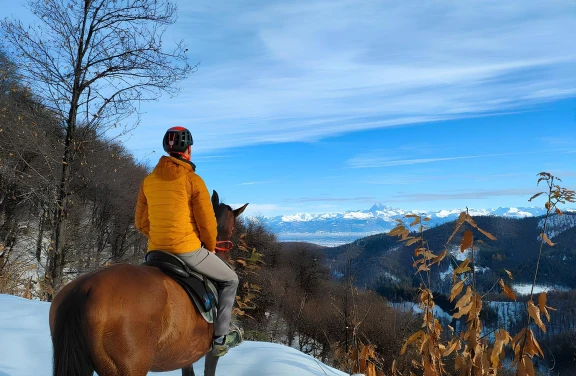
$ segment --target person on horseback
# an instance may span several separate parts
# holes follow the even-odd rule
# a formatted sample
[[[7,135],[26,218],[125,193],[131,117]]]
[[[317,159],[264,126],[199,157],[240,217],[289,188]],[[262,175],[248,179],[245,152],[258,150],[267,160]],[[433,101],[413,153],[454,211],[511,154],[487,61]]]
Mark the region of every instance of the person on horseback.
[[[241,334],[235,331],[228,334],[234,302],[239,281],[237,274],[223,261],[214,254],[217,236],[217,223],[209,192],[203,179],[195,173],[196,165],[190,161],[193,142],[191,131],[182,127],[172,127],[164,134],[163,147],[169,156],[162,156],[153,171],[142,182],[139,193],[135,216],[135,223],[138,230],[148,237],[148,251],[159,250],[174,254],[191,268],[213,280],[218,286],[219,299],[217,315],[214,325],[214,335],[212,353],[217,356],[222,356],[233,346],[241,342]]]

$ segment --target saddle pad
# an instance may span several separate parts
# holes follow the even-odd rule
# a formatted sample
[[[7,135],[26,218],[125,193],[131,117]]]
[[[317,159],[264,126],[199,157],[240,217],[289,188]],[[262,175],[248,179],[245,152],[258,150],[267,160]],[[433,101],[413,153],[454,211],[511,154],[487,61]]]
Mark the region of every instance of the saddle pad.
[[[184,289],[205,320],[209,323],[213,323],[214,321],[218,299],[218,293],[215,285],[211,280],[187,267],[185,263],[176,256],[166,252],[160,251],[151,251],[146,254],[146,261],[142,264],[144,265],[157,267],[181,285]]]

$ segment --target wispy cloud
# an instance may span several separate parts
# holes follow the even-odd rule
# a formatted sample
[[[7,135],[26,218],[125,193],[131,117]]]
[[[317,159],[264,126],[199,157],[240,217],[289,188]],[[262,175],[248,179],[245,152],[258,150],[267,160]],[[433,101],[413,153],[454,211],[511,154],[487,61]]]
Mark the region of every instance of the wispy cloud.
[[[554,6],[536,0],[484,1],[481,12],[471,11],[469,2],[417,2],[364,0],[298,0],[280,4],[265,2],[251,4],[231,2],[226,4],[203,1],[193,6],[182,4],[179,15],[179,32],[186,40],[192,34],[191,59],[201,61],[200,69],[184,85],[185,89],[179,96],[150,105],[143,129],[158,124],[181,124],[192,128],[200,149],[215,149],[254,144],[314,140],[350,131],[483,115],[528,108],[532,104],[576,96],[576,76],[571,74],[576,58],[572,36],[576,26],[576,3],[566,0],[555,1]]]
[[[480,190],[472,190],[454,191],[443,193],[406,193],[393,195],[389,201],[392,202],[423,202],[443,200],[479,199],[483,199],[492,197],[509,196],[531,195],[535,193],[533,188],[516,188],[514,189]]]
[[[269,204],[265,203],[263,204],[259,204],[249,203],[244,213],[245,216],[249,216],[253,217],[263,215],[275,214],[280,213],[289,213],[296,212],[303,209],[300,207],[285,205]],[[237,208],[242,206],[245,204],[234,204],[234,203],[229,205],[233,208]]]
[[[563,135],[565,136],[553,136],[543,137],[539,140],[548,145],[558,147],[563,147],[576,145],[576,137],[572,137]],[[571,153],[569,152],[574,152],[574,150],[570,151],[567,152]]]
[[[287,202],[305,203],[306,202],[374,202],[376,199],[373,197],[302,197],[304,198],[288,199],[284,200]]]
[[[429,158],[407,159],[396,159],[388,157],[369,156],[365,157],[356,157],[347,161],[347,165],[354,168],[368,168],[389,167],[409,165],[429,163],[445,161],[468,159],[499,156],[511,154],[512,153],[501,153],[497,154],[486,154],[466,156],[461,156],[438,158]]]
[[[264,184],[268,183],[272,183],[275,182],[271,180],[269,181],[255,181],[239,183],[238,185],[241,186],[251,185]]]
[[[223,159],[229,158],[229,156],[221,155],[209,155],[203,154],[205,155],[195,156],[193,157],[194,161],[199,162],[211,162],[225,160]]]

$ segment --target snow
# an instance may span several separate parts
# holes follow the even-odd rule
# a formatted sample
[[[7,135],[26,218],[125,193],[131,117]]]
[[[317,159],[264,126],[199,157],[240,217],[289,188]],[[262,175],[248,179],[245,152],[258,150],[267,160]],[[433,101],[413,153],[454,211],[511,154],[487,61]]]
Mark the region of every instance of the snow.
[[[29,300],[8,295],[0,295],[0,376],[52,376],[52,350],[48,324],[49,303]],[[263,342],[246,341],[239,346],[230,350],[219,362],[217,370],[217,375],[278,376],[306,375],[315,376],[346,376],[347,374],[330,367],[307,355],[295,349],[283,345]],[[197,375],[203,374],[204,361],[201,360],[193,366]],[[152,375],[181,376],[181,370],[163,373],[148,373]]]
[[[509,216],[526,217],[532,217],[533,215],[534,214],[525,211],[521,211],[521,210],[517,208],[511,207],[508,212],[505,216]]]
[[[292,215],[288,215],[282,216],[281,221],[284,222],[305,222],[313,220],[316,217],[311,214],[305,213],[299,213]]]
[[[459,214],[460,212],[460,210],[456,210],[458,209],[454,210],[449,210],[451,211],[445,210],[441,210],[440,212],[436,213],[436,216],[440,218],[444,218],[451,215],[455,214]]]
[[[454,270],[454,269],[451,263],[445,272],[440,272],[440,278],[443,282],[444,281],[446,277],[452,277]]]
[[[463,253],[462,251],[461,253],[460,246],[453,246],[449,248],[449,252],[455,259],[459,261],[463,261],[467,258],[469,258],[470,249],[466,249]]]
[[[570,291],[567,287],[555,285],[554,286],[536,285],[534,287],[534,294],[538,294],[542,292],[559,291]],[[529,295],[533,284],[524,283],[526,284],[512,284],[512,289],[520,295]]]
[[[398,277],[386,271],[386,272],[383,273],[383,275],[392,281],[397,283],[401,281]]]
[[[363,212],[348,212],[344,214],[343,218],[346,219],[366,219],[373,218],[374,216],[372,213],[368,212],[369,213]]]
[[[416,303],[412,302],[387,302],[390,306],[403,312],[408,312],[414,314],[422,314],[423,310]],[[436,304],[433,309],[434,315],[436,318],[445,320],[450,321],[452,320],[452,316],[448,313],[443,310]]]
[[[547,229],[547,236],[552,239],[563,232],[576,226],[576,216],[572,215],[564,215],[560,216],[555,214],[548,218]],[[545,220],[543,217],[538,224],[538,229],[543,229]],[[541,237],[538,237],[539,242]]]

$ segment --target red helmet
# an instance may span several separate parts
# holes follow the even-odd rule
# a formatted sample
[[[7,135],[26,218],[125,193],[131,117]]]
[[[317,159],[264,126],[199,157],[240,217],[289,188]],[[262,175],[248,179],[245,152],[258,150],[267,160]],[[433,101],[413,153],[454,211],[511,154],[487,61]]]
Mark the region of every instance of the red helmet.
[[[177,126],[172,128],[168,129],[164,136],[163,141],[163,146],[164,150],[168,153],[184,153],[190,145],[193,145],[193,140],[191,132],[187,128]]]

